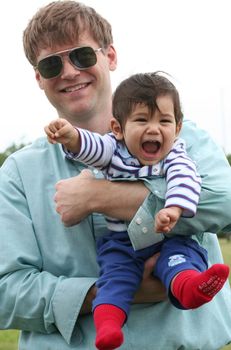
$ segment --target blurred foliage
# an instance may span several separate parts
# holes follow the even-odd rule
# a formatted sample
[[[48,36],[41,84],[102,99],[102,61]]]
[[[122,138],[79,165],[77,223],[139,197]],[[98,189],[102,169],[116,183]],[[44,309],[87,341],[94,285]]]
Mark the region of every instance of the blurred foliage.
[[[25,146],[27,144],[22,143],[18,144],[14,143],[6,149],[3,153],[0,153],[0,166],[1,166],[7,157],[11,154],[15,152]]]
[[[227,159],[230,165],[231,165],[231,154],[228,154],[227,157]]]

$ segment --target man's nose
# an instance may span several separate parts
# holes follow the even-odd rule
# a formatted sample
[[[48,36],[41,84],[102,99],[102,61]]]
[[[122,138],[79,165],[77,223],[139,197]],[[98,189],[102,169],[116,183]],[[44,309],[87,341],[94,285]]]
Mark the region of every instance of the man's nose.
[[[74,77],[75,76],[80,74],[80,71],[77,66],[73,65],[72,63],[67,56],[66,56],[62,58],[62,60],[63,66],[61,75],[62,79],[69,79]]]

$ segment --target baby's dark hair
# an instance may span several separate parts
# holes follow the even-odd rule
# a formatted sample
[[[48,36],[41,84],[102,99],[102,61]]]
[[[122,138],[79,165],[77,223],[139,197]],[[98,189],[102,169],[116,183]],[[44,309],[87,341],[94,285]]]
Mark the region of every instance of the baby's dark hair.
[[[174,106],[174,112],[177,126],[181,122],[183,118],[183,114],[181,108],[179,94],[176,88],[170,80],[163,76],[163,72],[157,71],[150,73],[141,73],[133,75],[121,82],[114,92],[113,97],[112,110],[113,108],[113,115],[119,122],[122,127],[123,127],[127,119],[134,109],[137,104],[143,104],[147,106],[152,115],[158,106],[156,102],[157,98],[161,96],[170,95],[172,98]]]

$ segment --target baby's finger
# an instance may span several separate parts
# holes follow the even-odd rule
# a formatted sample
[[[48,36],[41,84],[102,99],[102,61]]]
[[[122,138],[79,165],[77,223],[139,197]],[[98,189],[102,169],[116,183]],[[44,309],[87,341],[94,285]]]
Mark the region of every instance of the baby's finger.
[[[64,125],[60,128],[60,129],[55,132],[55,137],[60,137],[67,136],[69,133],[69,136],[73,128],[70,124],[66,124]]]
[[[50,132],[54,134],[55,134],[58,129],[56,125],[52,122],[52,124],[51,122],[48,126]]]
[[[170,232],[170,229],[168,225],[156,225],[155,228],[155,232],[158,233],[166,233]]]
[[[63,127],[63,125],[65,125],[63,121],[64,120],[59,118],[57,119],[56,119],[50,122],[50,124],[48,126],[51,132],[52,131],[54,133],[55,133]]]
[[[48,138],[54,138],[54,133],[50,128],[49,126],[45,126],[44,129],[45,132]]]
[[[52,138],[48,136],[47,138],[49,143],[54,144],[58,143]]]

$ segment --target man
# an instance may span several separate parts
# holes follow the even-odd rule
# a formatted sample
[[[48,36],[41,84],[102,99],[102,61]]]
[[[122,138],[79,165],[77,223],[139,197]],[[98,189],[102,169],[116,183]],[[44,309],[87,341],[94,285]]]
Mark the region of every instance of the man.
[[[105,180],[92,179],[84,174],[74,177],[84,169],[83,165],[65,159],[59,146],[49,145],[44,137],[8,158],[1,169],[0,180],[1,259],[0,264],[0,327],[22,329],[19,350],[75,349],[85,350],[94,349],[95,332],[91,312],[91,303],[95,295],[94,285],[98,275],[98,267],[96,263],[95,239],[105,233],[105,223],[100,213],[128,220],[135,215],[129,226],[132,243],[137,250],[146,246],[153,240],[153,216],[163,206],[165,189],[161,179],[148,188],[153,192],[146,198],[148,191],[141,183],[131,184],[109,183]],[[110,71],[116,70],[116,52],[113,46],[110,24],[92,9],[73,1],[59,1],[43,7],[29,23],[24,33],[24,46],[27,57],[35,69],[36,79],[60,117],[66,118],[74,125],[102,133],[106,133],[111,115],[111,96]],[[124,327],[125,342],[121,348],[125,350],[182,349],[216,350],[231,340],[231,316],[230,291],[228,283],[212,302],[192,312],[178,310],[165,300],[162,286],[149,275],[154,261],[149,261],[144,275],[144,279],[127,322]],[[198,169],[208,190],[203,192],[197,215],[190,222],[182,219],[176,227],[176,233],[184,234],[190,225],[191,231],[208,251],[210,264],[222,261],[216,236],[203,231],[217,232],[221,227],[229,226],[231,220],[228,214],[231,206],[230,171],[222,153],[208,137],[206,133],[196,129],[190,122],[185,122],[182,135],[186,139],[192,158],[197,161]],[[62,225],[53,201],[54,194],[57,202],[57,210],[66,225],[79,224],[68,228]],[[55,184],[59,181],[58,187],[55,195]],[[215,162],[215,168],[209,157]],[[145,198],[143,205],[137,210]]]

